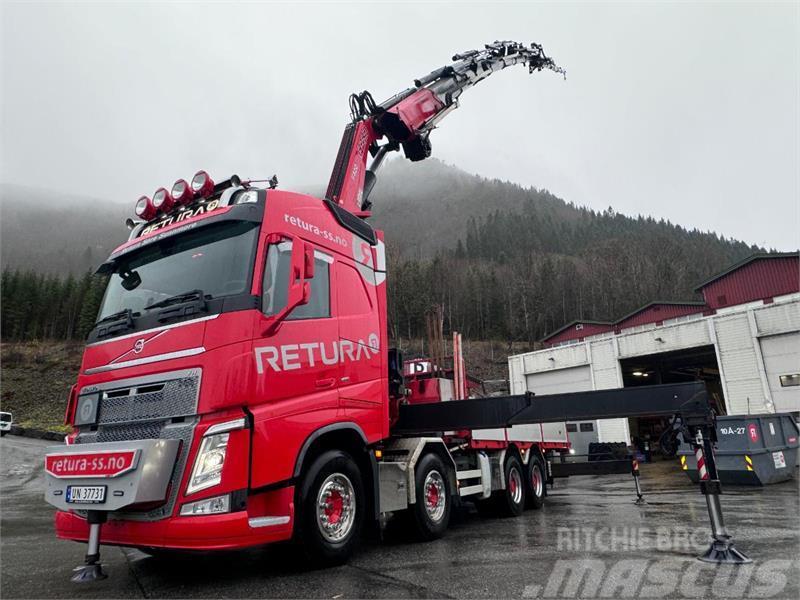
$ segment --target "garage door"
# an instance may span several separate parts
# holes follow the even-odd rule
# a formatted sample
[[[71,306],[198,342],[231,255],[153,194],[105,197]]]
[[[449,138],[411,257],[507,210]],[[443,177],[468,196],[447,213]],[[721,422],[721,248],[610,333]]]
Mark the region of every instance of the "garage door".
[[[592,391],[591,373],[588,365],[526,375],[526,389],[538,395],[584,391]],[[587,454],[589,444],[598,441],[598,429],[596,421],[584,421],[580,422],[567,422],[566,429],[570,443],[577,454]]]
[[[776,412],[793,412],[800,411],[800,332],[765,337],[760,339],[761,349],[764,362],[767,380]]]
[[[588,391],[592,390],[590,366],[581,366],[564,369],[561,369],[539,373],[530,374],[526,376],[526,389],[538,395],[544,395],[569,392]]]

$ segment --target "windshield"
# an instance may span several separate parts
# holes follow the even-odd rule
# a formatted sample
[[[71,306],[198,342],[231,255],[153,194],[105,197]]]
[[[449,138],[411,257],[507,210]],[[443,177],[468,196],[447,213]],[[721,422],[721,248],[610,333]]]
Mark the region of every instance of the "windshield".
[[[249,287],[259,224],[247,221],[226,221],[173,237],[152,245],[132,255],[121,258],[110,278],[97,320],[127,309],[138,312],[155,303],[192,290],[202,290],[207,299],[246,293]],[[131,279],[141,281],[131,285]]]

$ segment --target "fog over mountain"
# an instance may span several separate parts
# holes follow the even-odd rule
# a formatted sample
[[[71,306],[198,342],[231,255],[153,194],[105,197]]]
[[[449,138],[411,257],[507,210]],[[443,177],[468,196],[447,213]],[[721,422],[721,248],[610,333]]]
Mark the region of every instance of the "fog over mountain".
[[[534,241],[540,251],[568,255],[577,253],[583,245],[579,240],[563,240],[555,245],[544,240],[557,231],[576,225],[595,213],[566,202],[547,191],[472,175],[435,159],[413,164],[395,157],[382,171],[371,199],[374,203],[373,226],[384,229],[390,251],[409,259],[430,259],[439,251],[457,249],[459,242],[466,245],[470,223],[475,227],[489,218],[501,214],[534,217],[538,223],[547,223],[547,233],[534,228],[498,236],[497,244],[506,247],[505,254],[516,254],[514,248],[530,248]],[[0,249],[3,268],[29,269],[48,274],[80,274],[99,265],[114,248],[128,238],[124,220],[132,215],[134,198],[130,202],[64,194],[5,183],[0,189]],[[659,221],[616,216],[620,226],[610,228],[601,236],[605,241],[622,235],[624,231],[642,233],[656,226],[665,235],[677,238],[684,229]],[[756,248],[740,242],[726,241],[717,235],[696,233],[721,249],[736,249],[736,257]],[[301,191],[318,194],[324,189],[320,184]],[[710,255],[699,261],[717,263]]]

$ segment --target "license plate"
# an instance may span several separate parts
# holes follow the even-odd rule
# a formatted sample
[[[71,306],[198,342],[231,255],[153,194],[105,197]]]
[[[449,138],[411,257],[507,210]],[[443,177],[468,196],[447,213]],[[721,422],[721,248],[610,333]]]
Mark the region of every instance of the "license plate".
[[[66,492],[66,502],[78,504],[97,504],[105,502],[107,486],[68,486]]]

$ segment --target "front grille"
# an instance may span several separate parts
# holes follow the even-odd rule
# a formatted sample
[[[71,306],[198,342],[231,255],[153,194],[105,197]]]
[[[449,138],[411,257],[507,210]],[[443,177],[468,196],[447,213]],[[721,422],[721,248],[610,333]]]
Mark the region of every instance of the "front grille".
[[[120,387],[103,391],[98,413],[98,423],[107,424],[187,416],[195,414],[199,377],[183,377],[162,382]]]
[[[196,416],[200,377],[198,370],[159,375],[157,379],[153,376],[110,383],[82,390],[82,394],[100,392],[97,425],[81,427],[74,443],[81,444],[150,439],[180,439],[181,444],[171,478],[167,501],[159,507],[145,512],[123,509],[118,516],[131,520],[141,520],[150,521],[164,518],[172,514],[187,461],[194,430],[199,420]]]

